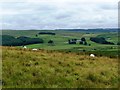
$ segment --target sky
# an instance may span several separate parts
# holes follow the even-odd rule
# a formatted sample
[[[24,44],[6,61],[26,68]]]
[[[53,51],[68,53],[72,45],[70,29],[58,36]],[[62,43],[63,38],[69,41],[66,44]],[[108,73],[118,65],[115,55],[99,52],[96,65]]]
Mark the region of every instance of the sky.
[[[2,29],[13,29],[17,30],[36,29],[53,29],[76,29],[99,28],[117,28],[118,26],[118,1],[120,0],[18,0],[0,0],[0,27],[2,27]]]

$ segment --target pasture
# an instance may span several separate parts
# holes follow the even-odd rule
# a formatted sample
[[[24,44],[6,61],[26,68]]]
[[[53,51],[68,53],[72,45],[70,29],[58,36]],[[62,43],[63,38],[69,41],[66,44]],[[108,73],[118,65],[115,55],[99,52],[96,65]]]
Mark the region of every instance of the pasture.
[[[105,32],[101,31],[97,32],[98,31],[91,32],[87,33],[89,32],[72,31],[60,30],[62,31],[58,30],[20,30],[22,31],[18,30],[11,30],[13,31],[7,30],[3,30],[2,34],[5,35],[11,35],[15,37],[23,36],[27,36],[32,38],[42,38],[44,41],[45,42],[41,44],[33,44],[27,45],[26,44],[27,48],[31,48],[31,49],[33,48],[49,50],[54,50],[68,52],[68,51],[70,52],[74,52],[89,53],[87,54],[92,53],[99,55],[97,56],[102,56],[117,57],[118,55],[117,56],[118,47],[117,42],[118,44],[118,33],[116,32]],[[91,41],[90,42],[90,37],[104,37],[107,41],[112,42],[116,45],[99,44]],[[90,44],[90,46],[88,45],[80,45],[78,41],[76,44],[68,44],[68,40],[71,39],[76,39],[80,40],[83,36],[86,40],[88,44]],[[53,32],[57,35],[38,35],[39,32]],[[48,41],[51,40],[54,42],[54,45],[50,45],[49,46]],[[23,48],[20,46],[18,46],[18,48]],[[37,33],[37,37],[36,36]]]
[[[88,55],[82,55],[77,53],[69,52],[60,52],[56,51],[44,50],[33,51],[30,49],[24,49],[13,47],[0,47],[4,50],[3,51],[2,57],[3,55],[2,62],[3,69],[2,76],[3,74],[2,80],[3,84],[3,88],[116,88],[118,87],[119,79],[120,81],[118,74],[118,60],[116,59],[105,57],[91,57]]]

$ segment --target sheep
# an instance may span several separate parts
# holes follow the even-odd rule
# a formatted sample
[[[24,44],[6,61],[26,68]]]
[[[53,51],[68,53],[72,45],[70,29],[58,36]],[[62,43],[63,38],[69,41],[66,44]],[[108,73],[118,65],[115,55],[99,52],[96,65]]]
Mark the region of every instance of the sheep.
[[[34,49],[36,48],[32,49],[33,51],[37,51],[39,49]]]
[[[22,47],[25,49],[28,47],[24,46]]]
[[[94,54],[90,54],[90,57],[95,57],[95,55]]]

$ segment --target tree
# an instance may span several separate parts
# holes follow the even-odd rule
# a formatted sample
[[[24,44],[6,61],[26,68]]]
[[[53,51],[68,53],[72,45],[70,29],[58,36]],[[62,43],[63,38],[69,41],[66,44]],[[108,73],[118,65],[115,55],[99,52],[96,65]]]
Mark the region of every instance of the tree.
[[[88,45],[91,46],[91,44]]]
[[[54,43],[54,41],[53,40],[49,40],[48,43],[48,44],[53,45]]]
[[[84,45],[87,45],[87,42],[85,40]]]
[[[78,42],[81,44],[83,44],[83,41]]]
[[[120,42],[118,42],[117,45],[120,45]]]
[[[87,40],[83,37],[82,36],[81,41],[85,41]]]
[[[37,37],[38,37],[37,33],[36,36]]]
[[[87,51],[83,49],[83,52]]]
[[[51,32],[39,32],[38,34],[45,35],[43,34],[53,35],[57,35],[55,33]]]

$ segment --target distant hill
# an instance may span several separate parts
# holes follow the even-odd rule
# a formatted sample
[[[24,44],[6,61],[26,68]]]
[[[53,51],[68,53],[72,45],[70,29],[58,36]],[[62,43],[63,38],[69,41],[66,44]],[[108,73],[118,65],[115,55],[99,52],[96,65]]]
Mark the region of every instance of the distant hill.
[[[56,30],[58,31],[58,30],[61,30],[61,31],[63,30],[63,31],[76,31],[76,32],[118,32],[118,28],[93,28],[93,29],[70,29],[68,28],[68,29],[55,29],[51,31],[55,31]],[[48,28],[47,30],[41,30],[41,29],[31,29],[29,31],[37,31],[40,30],[40,31],[50,31],[51,29],[49,30]],[[9,31],[12,31],[12,29],[2,29],[4,31],[4,30],[9,30]],[[26,31],[25,29],[24,31]],[[27,30],[28,31],[28,30]],[[42,34],[43,34],[43,33]],[[44,34],[45,34],[45,33]]]
[[[97,29],[55,29],[58,30],[63,30],[70,31],[83,32],[118,32],[118,29],[116,28],[107,28],[105,29],[99,28]]]

